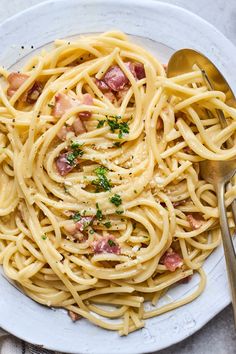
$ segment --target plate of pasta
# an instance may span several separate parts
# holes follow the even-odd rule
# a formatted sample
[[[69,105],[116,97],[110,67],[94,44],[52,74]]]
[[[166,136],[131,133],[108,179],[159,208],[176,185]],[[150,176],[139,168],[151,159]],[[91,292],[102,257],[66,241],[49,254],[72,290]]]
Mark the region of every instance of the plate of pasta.
[[[236,67],[234,46],[212,26],[191,13],[174,6],[152,1],[100,1],[61,0],[45,2],[8,20],[0,26],[1,41],[0,60],[0,171],[1,175],[0,238],[0,327],[29,342],[51,349],[73,353],[122,353],[137,354],[158,350],[180,341],[195,332],[230,302],[221,243],[216,196],[213,186],[202,179],[199,173],[199,162],[206,159],[230,159],[235,155],[236,147],[224,150],[224,143],[230,137],[236,141],[236,110],[226,104],[224,92],[207,90],[200,70],[194,66],[191,72],[172,78],[166,78],[165,66],[174,50],[187,47],[199,50],[212,59],[235,89]],[[219,108],[223,110],[228,122],[228,128],[221,129],[216,112]],[[236,191],[234,187],[226,193],[227,206],[235,197]],[[235,227],[229,214],[230,227]]]

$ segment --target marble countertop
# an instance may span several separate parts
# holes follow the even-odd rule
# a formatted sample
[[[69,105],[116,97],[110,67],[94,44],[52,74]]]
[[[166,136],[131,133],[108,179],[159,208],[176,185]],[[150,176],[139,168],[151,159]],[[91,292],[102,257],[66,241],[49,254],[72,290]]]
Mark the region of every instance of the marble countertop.
[[[158,352],[158,354],[211,354],[215,353],[220,354],[236,354],[236,334],[233,321],[233,315],[231,306],[229,306],[219,314],[199,331],[189,338],[178,344],[164,350]],[[161,1],[166,2],[183,7],[197,14],[211,23],[216,27],[236,45],[236,0],[163,0]],[[42,0],[0,0],[0,21],[1,21],[14,14],[38,3],[42,2]]]

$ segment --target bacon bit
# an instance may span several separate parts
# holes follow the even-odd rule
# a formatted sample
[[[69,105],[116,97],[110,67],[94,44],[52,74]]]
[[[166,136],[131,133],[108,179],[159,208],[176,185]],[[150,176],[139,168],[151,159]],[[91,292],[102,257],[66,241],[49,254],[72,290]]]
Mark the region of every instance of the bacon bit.
[[[123,100],[126,95],[128,90],[129,90],[129,86],[127,84],[123,89],[118,92],[117,91],[116,98],[117,99],[119,104],[121,104]]]
[[[188,276],[180,280],[178,283],[182,284],[186,284],[189,283],[192,278],[192,275],[191,275],[189,276]]]
[[[73,128],[72,128],[76,135],[78,135],[86,132],[87,131],[85,126],[84,124],[79,117],[78,118],[77,117],[72,125]],[[84,112],[79,112],[82,113],[86,113]],[[89,111],[88,113],[90,113]]]
[[[68,153],[63,153],[59,155],[59,156],[56,160],[56,165],[58,172],[61,176],[64,176],[68,174],[75,166],[70,164],[67,159]]]
[[[161,258],[160,263],[165,265],[168,270],[172,272],[179,268],[183,265],[183,260],[178,253],[174,252],[170,247]]]
[[[84,93],[82,104],[89,105],[93,105],[93,98],[90,94],[86,93],[85,95]],[[83,112],[79,112],[78,116],[83,119],[87,119],[91,118],[92,114],[90,111],[81,111]]]
[[[144,66],[142,63],[138,62],[126,62],[125,64],[126,66],[130,71],[132,73],[136,80],[140,80],[146,77]]]
[[[9,84],[8,90],[7,91],[7,95],[11,97],[29,77],[28,75],[15,72],[12,72],[7,78],[7,80]]]
[[[76,227],[76,231],[77,230],[81,232],[85,231],[86,228],[90,225],[91,225],[93,220],[94,220],[94,216],[89,216],[85,217],[81,217],[81,219],[77,222],[75,223]]]
[[[73,322],[75,322],[82,318],[82,316],[72,311],[68,311],[68,313]]]
[[[121,251],[120,247],[115,238],[113,235],[109,235],[109,236],[98,239],[100,240],[95,241],[92,243],[92,247],[93,251],[95,254],[106,253],[120,254],[121,252]]]
[[[103,78],[103,81],[108,85],[111,90],[115,91],[119,91],[123,89],[124,87],[129,81],[125,74],[124,73],[120,68],[119,66],[111,66],[105,74]]]
[[[135,74],[137,79],[140,80],[146,77],[144,66],[143,64],[139,62],[135,62],[134,64],[133,62],[133,66]]]
[[[188,146],[187,146],[183,148],[183,151],[188,154],[192,154],[193,153],[192,149]]]
[[[116,100],[116,98],[114,94],[110,91],[111,92],[109,92],[104,93],[104,95],[107,99],[108,97],[108,100],[112,103],[114,103]]]
[[[74,131],[72,127],[71,126],[65,127],[67,126],[62,126],[62,127],[57,134],[58,138],[62,140],[63,141],[65,141],[67,138],[67,134]]]
[[[42,92],[43,88],[43,86],[41,82],[36,80],[32,87],[28,90],[26,100],[29,104],[33,104],[39,97]]]
[[[192,229],[192,230],[196,230],[200,228],[205,222],[205,221],[201,213],[196,213],[198,212],[192,214],[188,214],[187,216],[187,219]]]
[[[58,93],[55,97],[55,105],[53,108],[52,113],[56,118],[60,118],[65,112],[73,107],[75,107],[79,105],[80,104],[79,100],[74,99],[65,94],[61,93]]]
[[[161,117],[158,117],[157,121],[156,130],[158,131],[162,129],[163,129],[163,119],[162,121]]]
[[[83,95],[83,99],[82,103],[86,105],[93,105],[93,97],[88,93],[87,93]]]
[[[95,82],[96,86],[104,93],[105,92],[111,91],[110,90],[109,86],[102,80],[99,80],[95,78]]]

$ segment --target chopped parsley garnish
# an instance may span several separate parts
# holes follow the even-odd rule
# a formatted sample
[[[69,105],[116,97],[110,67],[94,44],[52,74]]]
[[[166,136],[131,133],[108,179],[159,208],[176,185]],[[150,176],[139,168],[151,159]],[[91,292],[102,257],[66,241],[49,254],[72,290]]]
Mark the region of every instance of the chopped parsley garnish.
[[[71,218],[76,222],[80,221],[81,219],[81,217],[80,212],[75,212],[72,216]]]
[[[48,239],[46,238],[48,237],[44,234],[40,236],[42,237],[41,238],[44,240]]]
[[[109,238],[108,243],[110,247],[116,246],[116,243],[111,239],[110,240]]]
[[[98,167],[93,171],[99,176],[100,175],[105,175],[107,173],[108,169],[107,168],[103,166],[100,166]]]
[[[96,209],[97,209],[96,213],[96,217],[100,222],[103,218],[103,215],[101,209],[99,207],[98,203],[96,203]]]
[[[67,194],[69,194],[69,192],[68,188],[64,185],[63,184],[64,192]]]
[[[70,165],[72,166],[76,165],[76,161],[77,157],[81,157],[84,153],[82,149],[79,148],[83,145],[76,142],[72,142],[70,148],[71,146],[72,151],[68,153],[66,158]]]
[[[53,108],[54,108],[54,104],[48,103],[48,107]]]
[[[81,144],[75,141],[72,141],[71,143],[71,147],[72,149],[76,149],[80,148],[83,144]]]
[[[89,232],[90,234],[94,234],[95,232],[92,228]]]
[[[118,206],[122,204],[122,200],[120,195],[116,194],[110,198],[110,202],[114,204],[116,206]]]
[[[99,120],[98,125],[97,123],[97,128],[100,128],[104,126],[105,120]]]
[[[104,223],[104,225],[106,228],[110,228],[111,227],[111,223],[112,222],[108,221]]]
[[[97,179],[93,180],[92,183],[92,184],[96,186],[96,192],[99,192],[104,190],[106,191],[110,190],[112,186],[111,186],[110,182],[107,177],[106,175],[107,171],[108,171],[106,167],[102,166],[98,166],[94,171],[97,176]]]
[[[116,214],[120,215],[124,213],[124,210],[116,210]]]
[[[124,134],[129,134],[129,127],[127,122],[123,122],[119,123],[118,120],[121,119],[121,116],[115,115],[117,116],[109,116],[105,119],[107,120],[100,120],[98,123],[97,128],[100,128],[104,126],[105,122],[109,125],[111,132],[114,133],[118,131],[118,138],[120,139],[122,138]]]

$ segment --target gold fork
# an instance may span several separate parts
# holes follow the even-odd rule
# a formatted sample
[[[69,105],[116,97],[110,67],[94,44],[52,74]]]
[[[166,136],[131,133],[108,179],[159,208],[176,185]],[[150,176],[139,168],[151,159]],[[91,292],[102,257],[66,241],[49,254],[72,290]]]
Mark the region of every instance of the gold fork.
[[[212,161],[206,160],[201,162],[200,163],[200,171],[202,178],[214,186],[217,194],[218,206],[222,240],[231,292],[232,301],[235,324],[236,327],[236,256],[229,228],[226,211],[225,202],[225,190],[231,186],[230,180],[236,172],[236,160],[220,161]],[[224,92],[226,95],[226,102],[227,104],[236,108],[236,99],[230,87],[224,77],[212,62],[202,54],[192,49],[181,49],[173,54],[169,61],[167,68],[167,76],[172,77],[183,74],[187,72],[191,72],[194,64],[201,70],[203,78],[208,90],[218,90]],[[227,126],[227,121],[222,110],[216,109],[216,113],[223,129]],[[236,200],[233,200],[231,205],[235,226],[236,224]],[[233,147],[234,143],[231,138],[226,143],[227,148]],[[236,154],[236,146],[235,148],[235,156]]]

